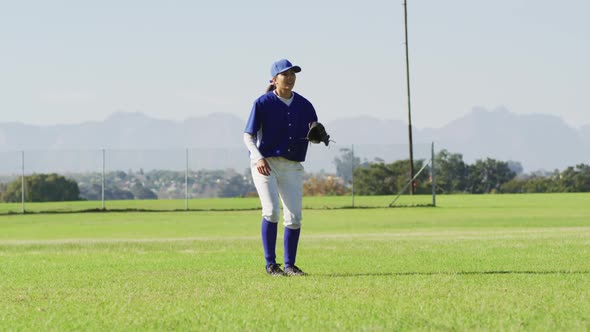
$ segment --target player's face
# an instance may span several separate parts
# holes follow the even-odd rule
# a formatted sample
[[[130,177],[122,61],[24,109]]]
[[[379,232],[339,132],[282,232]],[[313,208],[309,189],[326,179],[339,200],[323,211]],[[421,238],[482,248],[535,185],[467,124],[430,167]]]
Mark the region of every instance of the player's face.
[[[295,84],[296,78],[296,74],[293,70],[289,70],[287,71],[277,75],[274,79],[274,83],[275,83],[277,89],[282,90],[292,90]]]

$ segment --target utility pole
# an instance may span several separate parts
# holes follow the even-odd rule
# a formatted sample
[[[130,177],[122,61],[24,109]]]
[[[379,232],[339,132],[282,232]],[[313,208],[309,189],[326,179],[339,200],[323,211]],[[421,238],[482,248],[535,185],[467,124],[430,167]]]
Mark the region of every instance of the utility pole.
[[[407,13],[407,5],[406,0],[404,0],[404,12],[405,34],[405,43],[406,65],[407,89],[408,122],[409,151],[410,175],[410,179],[411,183],[410,188],[410,193],[412,196],[415,192],[413,177],[414,179],[413,154],[413,144],[412,131],[411,110],[410,87],[410,79],[408,41],[408,36]]]

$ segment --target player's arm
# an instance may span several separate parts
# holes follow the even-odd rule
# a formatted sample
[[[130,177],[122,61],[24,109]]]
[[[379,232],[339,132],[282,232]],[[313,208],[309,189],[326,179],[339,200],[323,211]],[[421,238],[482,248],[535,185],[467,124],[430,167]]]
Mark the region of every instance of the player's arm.
[[[243,138],[244,142],[250,153],[250,159],[256,162],[256,166],[259,173],[266,176],[270,175],[271,169],[268,163],[264,158],[260,152],[256,144],[256,136],[249,133],[244,133]]]

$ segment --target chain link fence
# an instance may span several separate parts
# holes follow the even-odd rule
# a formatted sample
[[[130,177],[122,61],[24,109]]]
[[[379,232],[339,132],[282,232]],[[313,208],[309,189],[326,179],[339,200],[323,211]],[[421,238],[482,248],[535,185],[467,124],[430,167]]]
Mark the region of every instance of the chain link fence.
[[[135,149],[73,150],[37,150],[0,152],[0,194],[3,198],[0,204],[0,214],[42,211],[49,212],[84,210],[127,209],[156,210],[188,210],[203,204],[211,205],[210,199],[222,197],[253,197],[253,209],[258,206],[254,187],[251,180],[248,151],[242,147],[229,148],[169,149],[139,150]],[[307,180],[311,177],[320,178],[330,177],[338,179],[348,190],[345,195],[351,195],[354,203],[353,180],[354,167],[380,162],[386,164],[409,159],[408,145],[346,145],[332,144],[328,147],[320,144],[310,146],[304,166]],[[80,202],[61,202],[43,203],[36,201],[30,191],[36,188],[25,179],[42,174],[57,174],[78,184]],[[432,153],[431,144],[414,144],[414,160],[430,161]],[[7,192],[16,191],[11,201],[6,202]]]

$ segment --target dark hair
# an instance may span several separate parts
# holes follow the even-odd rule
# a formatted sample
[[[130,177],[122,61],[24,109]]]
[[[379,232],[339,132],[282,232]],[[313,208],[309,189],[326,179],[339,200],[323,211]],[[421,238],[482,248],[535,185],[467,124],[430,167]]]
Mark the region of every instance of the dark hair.
[[[266,92],[274,91],[276,89],[276,85],[273,83],[272,83],[267,87]]]

